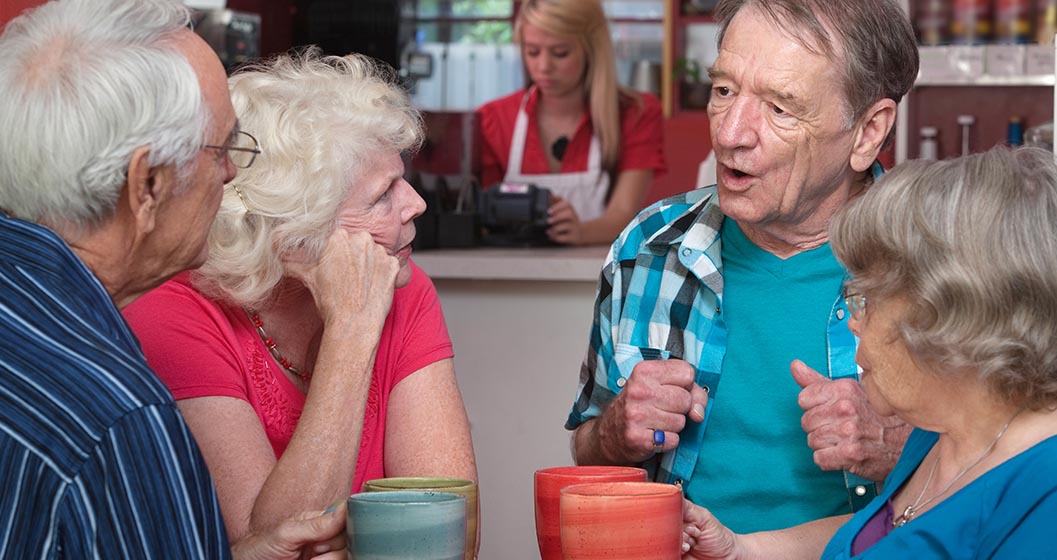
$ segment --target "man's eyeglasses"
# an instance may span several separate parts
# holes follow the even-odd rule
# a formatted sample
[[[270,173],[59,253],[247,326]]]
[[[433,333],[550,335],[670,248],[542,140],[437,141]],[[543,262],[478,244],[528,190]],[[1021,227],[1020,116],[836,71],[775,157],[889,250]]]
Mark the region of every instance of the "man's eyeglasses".
[[[844,299],[852,317],[856,320],[861,321],[865,316],[867,308],[867,299],[865,295],[855,292],[849,292],[846,288],[844,295]]]
[[[202,146],[206,148],[225,152],[232,162],[238,168],[245,169],[250,167],[254,163],[256,156],[262,153],[259,143],[255,137],[248,133],[240,130],[235,135],[228,145],[223,146],[209,145]]]

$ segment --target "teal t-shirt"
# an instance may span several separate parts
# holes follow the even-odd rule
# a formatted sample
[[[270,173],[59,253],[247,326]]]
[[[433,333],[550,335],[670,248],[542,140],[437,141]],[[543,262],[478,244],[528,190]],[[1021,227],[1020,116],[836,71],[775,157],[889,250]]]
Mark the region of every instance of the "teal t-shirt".
[[[789,364],[797,358],[826,376],[827,372],[826,334],[829,317],[842,286],[844,271],[833,255],[829,244],[783,259],[762,250],[746,237],[733,219],[726,219],[721,230],[723,274],[722,312],[728,331],[728,341],[715,401],[696,468],[685,492],[692,501],[711,510],[719,520],[738,533],[784,528],[826,516],[851,512],[841,471],[823,472],[815,464],[800,423],[802,412],[796,401],[800,389],[791,376]]]

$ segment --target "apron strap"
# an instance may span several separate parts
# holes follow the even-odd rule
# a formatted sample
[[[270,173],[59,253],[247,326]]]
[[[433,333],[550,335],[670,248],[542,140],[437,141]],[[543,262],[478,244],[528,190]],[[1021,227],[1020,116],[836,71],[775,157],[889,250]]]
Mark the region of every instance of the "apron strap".
[[[522,175],[521,169],[526,141],[528,125],[528,118],[525,110],[528,98],[534,90],[536,86],[532,86],[522,97],[518,112],[516,117],[510,150],[508,156],[508,164],[505,178],[509,177]]]

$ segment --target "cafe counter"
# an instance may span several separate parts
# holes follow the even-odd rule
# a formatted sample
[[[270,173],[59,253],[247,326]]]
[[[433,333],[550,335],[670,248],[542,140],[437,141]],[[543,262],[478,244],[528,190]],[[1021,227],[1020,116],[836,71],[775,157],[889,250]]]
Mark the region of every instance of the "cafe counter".
[[[431,276],[438,291],[454,346],[457,376],[471,425],[480,482],[481,529],[480,559],[534,560],[539,558],[534,526],[533,473],[539,468],[572,464],[569,433],[563,426],[575,396],[581,362],[587,349],[597,279],[609,246],[566,248],[483,248],[416,252],[412,259]]]

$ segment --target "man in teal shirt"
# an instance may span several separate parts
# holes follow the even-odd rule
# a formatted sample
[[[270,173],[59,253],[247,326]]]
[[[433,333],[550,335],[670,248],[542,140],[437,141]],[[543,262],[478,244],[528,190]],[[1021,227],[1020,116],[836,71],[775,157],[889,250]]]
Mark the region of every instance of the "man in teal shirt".
[[[581,370],[580,387],[566,427],[574,430],[575,459],[581,464],[644,464],[662,481],[681,484],[690,500],[706,506],[737,533],[782,527],[857,509],[874,495],[873,481],[883,479],[895,462],[909,429],[898,420],[873,414],[856,382],[855,339],[847,327],[847,312],[841,296],[844,273],[829,249],[827,231],[832,214],[869,186],[880,171],[875,158],[891,139],[898,102],[917,78],[917,53],[913,31],[896,1],[833,2],[829,0],[722,0],[714,13],[721,27],[719,57],[710,72],[714,88],[709,108],[712,142],[717,158],[717,186],[671,197],[644,210],[615,242],[601,276],[590,349]]]

